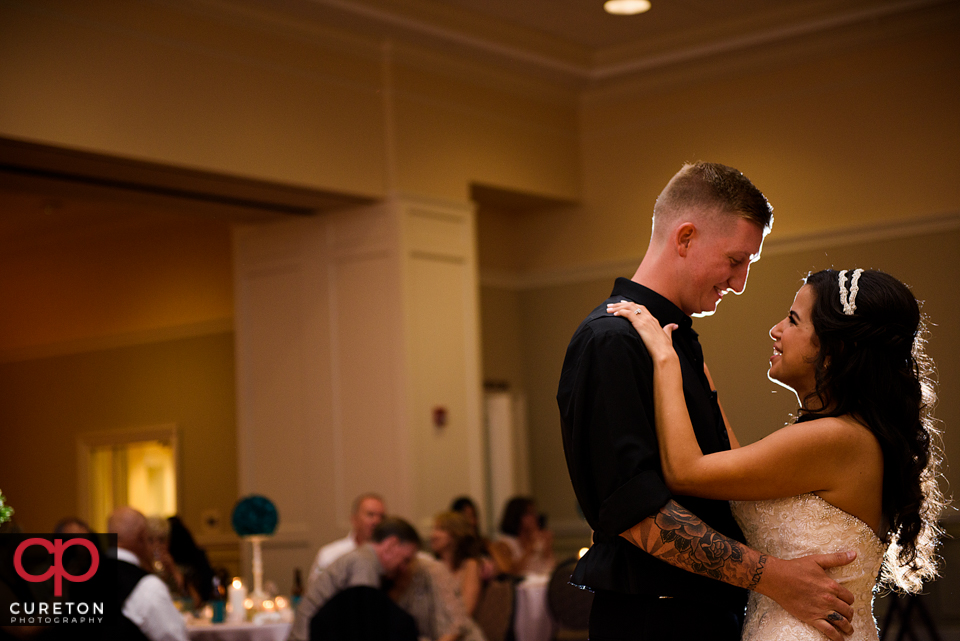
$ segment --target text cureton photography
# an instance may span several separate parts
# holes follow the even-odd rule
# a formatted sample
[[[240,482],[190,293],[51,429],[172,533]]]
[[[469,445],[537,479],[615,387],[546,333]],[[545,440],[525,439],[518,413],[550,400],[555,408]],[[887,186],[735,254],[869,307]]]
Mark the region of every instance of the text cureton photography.
[[[117,590],[116,555],[117,543],[115,535],[19,534],[1,534],[0,539],[0,609],[2,625],[60,627],[65,630],[115,624],[117,616],[116,594]]]

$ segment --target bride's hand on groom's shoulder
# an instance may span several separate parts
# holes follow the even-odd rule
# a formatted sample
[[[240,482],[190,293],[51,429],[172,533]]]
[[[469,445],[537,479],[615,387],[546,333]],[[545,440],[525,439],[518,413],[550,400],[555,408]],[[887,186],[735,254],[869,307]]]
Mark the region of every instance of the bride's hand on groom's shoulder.
[[[672,343],[672,333],[678,326],[672,322],[662,327],[657,319],[643,306],[630,302],[624,301],[607,305],[607,312],[614,315],[623,317],[631,323],[642,339],[648,351],[655,362],[675,358],[675,352]]]

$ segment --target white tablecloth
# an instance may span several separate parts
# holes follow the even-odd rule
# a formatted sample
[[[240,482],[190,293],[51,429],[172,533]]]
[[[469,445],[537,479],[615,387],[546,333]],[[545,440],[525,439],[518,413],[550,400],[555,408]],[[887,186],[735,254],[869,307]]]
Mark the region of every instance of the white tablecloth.
[[[292,623],[274,623],[258,625],[251,623],[223,623],[219,624],[189,625],[187,630],[190,641],[285,641],[292,627]]]
[[[547,596],[549,576],[545,575],[529,575],[516,586],[516,607],[514,619],[514,633],[517,641],[550,641],[553,633],[553,623],[548,611]]]

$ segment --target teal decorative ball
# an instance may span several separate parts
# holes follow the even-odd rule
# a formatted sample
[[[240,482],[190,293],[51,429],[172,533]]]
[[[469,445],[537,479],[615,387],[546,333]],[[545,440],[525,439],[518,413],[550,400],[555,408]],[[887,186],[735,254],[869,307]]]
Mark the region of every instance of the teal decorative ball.
[[[251,495],[239,500],[233,509],[231,522],[234,530],[239,536],[262,535],[272,535],[278,524],[278,512],[273,502],[261,495]]]

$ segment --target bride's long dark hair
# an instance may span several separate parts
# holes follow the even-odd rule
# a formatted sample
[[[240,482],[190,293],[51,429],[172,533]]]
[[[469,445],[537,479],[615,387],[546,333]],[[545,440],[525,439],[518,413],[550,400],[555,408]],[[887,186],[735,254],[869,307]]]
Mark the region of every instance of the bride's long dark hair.
[[[937,485],[942,454],[932,411],[936,401],[932,361],[925,352],[925,325],[916,299],[904,283],[883,272],[868,270],[860,274],[853,315],[845,315],[840,298],[839,273],[831,269],[810,274],[805,281],[816,292],[811,318],[821,348],[815,364],[816,388],[804,401],[804,406],[827,408],[811,413],[817,416],[852,415],[869,428],[881,445],[884,466],[882,507],[888,543],[881,582],[892,588],[914,593],[921,589],[923,581],[937,576],[936,547],[940,533],[937,521],[946,502]],[[852,270],[843,279],[848,292],[852,288]]]

